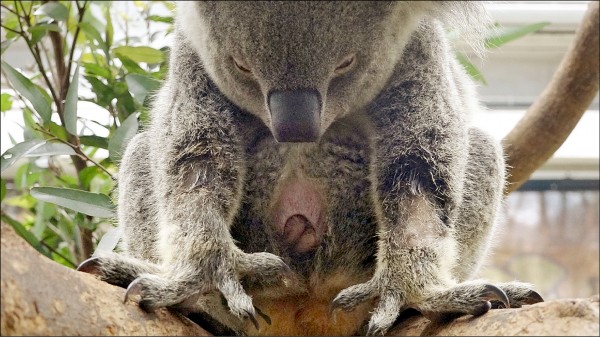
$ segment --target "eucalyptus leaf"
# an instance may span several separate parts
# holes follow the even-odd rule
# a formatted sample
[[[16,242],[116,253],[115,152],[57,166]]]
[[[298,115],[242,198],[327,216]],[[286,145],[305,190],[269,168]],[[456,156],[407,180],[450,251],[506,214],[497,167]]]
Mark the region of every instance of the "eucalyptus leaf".
[[[166,23],[171,24],[174,22],[174,18],[171,16],[165,16],[153,15],[149,15],[148,18],[148,20],[158,22]]]
[[[93,135],[87,135],[85,136],[81,136],[79,137],[80,141],[80,143],[84,145],[89,146],[105,149],[108,149],[108,142],[107,138],[99,136]]]
[[[143,62],[152,64],[161,63],[164,59],[164,55],[161,51],[151,47],[143,46],[134,47],[132,46],[122,46],[112,49],[116,56],[123,55],[131,59],[136,62]]]
[[[0,44],[0,55],[3,54],[12,43],[14,41],[11,39],[6,39],[8,40],[1,41]]]
[[[509,42],[531,33],[537,32],[546,26],[550,24],[550,22],[540,22],[521,27],[513,28],[498,28],[494,29],[490,35],[485,40],[484,44],[486,48],[491,49],[499,47]]]
[[[4,199],[6,195],[6,181],[3,179],[1,179],[0,182],[0,201],[4,200]]]
[[[49,31],[61,32],[60,28],[57,24],[53,23],[42,23],[44,24],[39,24],[35,25],[30,28],[29,29],[29,33],[31,34],[30,45],[34,45],[40,41],[46,34]]]
[[[107,195],[97,193],[93,193],[81,190],[64,188],[48,187],[35,187],[30,190],[31,195],[39,200],[56,204],[57,205],[68,208],[87,215],[106,218],[111,218],[115,216],[114,210],[114,206],[110,199]]]
[[[456,57],[461,65],[462,65],[467,72],[473,79],[478,81],[486,85],[488,84],[483,75],[464,54],[457,52]]]
[[[1,157],[1,168],[0,172],[2,172],[6,169],[12,165],[19,159],[29,152],[45,144],[47,142],[37,139],[33,139],[35,140],[31,140],[19,143],[4,152]]]
[[[69,146],[65,144],[61,143],[56,143],[46,142],[46,143],[30,151],[23,155],[25,157],[36,157],[45,156],[66,155],[76,155],[76,152]]]
[[[34,84],[26,77],[7,63],[1,60],[1,67],[8,79],[16,90],[22,95],[30,101],[34,108],[41,116],[45,125],[50,121],[52,112],[50,104],[47,102],[46,98]]]
[[[160,82],[150,77],[142,75],[136,74],[128,74],[125,78],[130,91],[135,99],[138,103],[143,104],[145,99],[147,95],[158,89],[160,86]]]
[[[64,125],[66,129],[69,133],[73,135],[77,135],[77,112],[79,77],[79,64],[75,70],[67,92],[66,99],[64,107]]]
[[[13,219],[6,215],[2,214],[0,219],[4,222],[7,223],[14,229],[16,233],[20,236],[39,252],[48,257],[51,257],[48,251],[34,235],[30,232],[19,222]]]
[[[137,132],[138,128],[138,122],[136,114],[131,114],[121,125],[115,132],[113,136],[109,140],[108,144],[109,156],[114,163],[119,162],[125,149],[128,142],[134,137]]]
[[[96,256],[100,252],[110,252],[114,250],[122,236],[123,231],[122,227],[114,227],[116,228],[111,228],[103,235],[94,252],[92,256]]]
[[[10,94],[6,93],[2,93],[0,96],[0,111],[2,112],[10,110],[12,107],[12,101],[13,103],[12,97]]]
[[[58,21],[66,21],[69,15],[68,9],[62,4],[58,2],[47,2],[36,10],[34,14],[39,15],[44,14]]]

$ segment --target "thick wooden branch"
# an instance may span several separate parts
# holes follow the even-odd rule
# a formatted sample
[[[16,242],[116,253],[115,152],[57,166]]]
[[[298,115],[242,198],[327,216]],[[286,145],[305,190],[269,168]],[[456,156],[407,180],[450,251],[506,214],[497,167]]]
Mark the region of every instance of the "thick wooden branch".
[[[8,225],[2,224],[1,233],[1,282],[0,305],[0,336],[15,335],[145,335],[168,336],[176,335],[191,336],[208,336],[208,333],[186,318],[163,309],[153,314],[144,313],[134,302],[123,303],[124,289],[112,286],[96,279],[91,275],[72,270],[42,256],[17,235]]]
[[[96,280],[93,276],[66,268],[40,255],[24,241],[7,225],[3,224],[1,234],[1,259],[0,332],[1,336],[16,335],[162,335],[205,336],[209,334],[186,318],[163,309],[153,314],[144,313],[134,302],[123,303],[124,289]],[[594,299],[576,299],[560,300],[537,304],[519,309],[493,310],[478,318],[464,317],[445,325],[434,325],[421,316],[410,317],[389,334],[401,336],[434,335],[593,335],[599,335],[598,297]]]
[[[560,64],[552,79],[545,89],[529,109],[524,116],[503,140],[509,167],[509,180],[506,191],[507,194],[516,189],[539,167],[550,158],[563,143],[576,125],[597,94],[599,89],[599,2],[592,1],[588,4],[588,9],[576,33],[575,39]],[[598,139],[589,139],[595,143]]]

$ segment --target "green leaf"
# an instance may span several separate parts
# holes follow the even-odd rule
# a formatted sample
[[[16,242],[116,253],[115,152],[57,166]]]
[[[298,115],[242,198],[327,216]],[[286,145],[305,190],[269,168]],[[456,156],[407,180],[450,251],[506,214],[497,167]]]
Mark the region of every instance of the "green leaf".
[[[159,63],[163,61],[164,55],[161,51],[151,47],[143,46],[134,47],[130,46],[123,46],[112,49],[116,56],[121,55],[125,56],[136,62],[143,62],[153,64]]]
[[[5,15],[3,15],[2,20],[2,24],[6,27],[12,29],[10,30],[5,30],[5,36],[8,40],[21,38],[19,34],[14,32],[13,30],[18,31],[20,31],[19,24],[19,20],[15,14],[8,12],[4,12]]]
[[[143,104],[146,96],[156,90],[160,87],[160,82],[150,77],[145,76],[137,74],[128,74],[125,78],[130,91],[135,99],[138,103]]]
[[[46,256],[50,256],[48,252],[43,246],[37,238],[30,232],[19,222],[13,219],[8,216],[4,214],[0,216],[2,221],[9,224],[14,229],[16,233],[20,236],[39,252]]]
[[[107,23],[106,26],[106,30],[105,34],[106,38],[106,43],[107,47],[111,47],[113,42],[114,29],[113,27],[111,14],[110,10],[110,6],[106,6],[105,9],[105,18]]]
[[[22,115],[24,123],[23,133],[24,137],[24,140],[37,139],[43,139],[48,136],[36,130],[39,128],[39,124],[34,119],[34,114],[29,108],[25,107],[22,111]]]
[[[123,55],[118,55],[118,57],[121,61],[123,66],[126,70],[127,73],[146,74],[147,72],[131,59]]]
[[[4,200],[4,199],[6,195],[6,181],[3,179],[1,179],[0,182],[0,201]]]
[[[19,159],[29,152],[45,144],[45,141],[35,139],[33,140],[22,142],[5,151],[1,157],[1,168],[0,172],[2,172],[6,169],[12,165]]]
[[[148,20],[158,22],[166,23],[171,24],[174,22],[174,18],[171,16],[165,16],[153,15],[149,15],[148,18]]]
[[[79,181],[81,182],[81,186],[87,190],[89,190],[91,182],[94,177],[99,174],[102,174],[102,171],[96,166],[90,166],[85,168],[79,172]]]
[[[35,110],[39,113],[43,120],[44,124],[46,124],[50,121],[52,112],[51,107],[48,103],[45,96],[40,91],[32,82],[18,71],[4,61],[1,61],[1,67],[4,71],[8,79],[16,90],[31,102]]]
[[[75,151],[69,146],[65,144],[61,143],[56,143],[46,142],[46,143],[24,154],[24,157],[37,157],[44,156],[65,155],[76,155]]]
[[[91,24],[87,22],[82,22],[81,21],[80,26],[82,30],[88,38],[88,40],[92,41],[96,41],[98,44],[107,55],[108,53],[108,47],[106,43],[103,39],[99,31]]]
[[[484,43],[485,47],[489,49],[496,48],[502,45],[526,35],[536,32],[540,30],[544,27],[550,24],[550,22],[541,22],[539,23],[531,24],[526,26],[514,28],[498,28],[493,30],[490,36],[485,39]]]
[[[91,76],[83,76],[92,86],[92,90],[96,95],[97,100],[97,104],[104,107],[110,105],[112,100],[115,96],[114,95],[113,88],[105,84],[99,79],[95,77]]]
[[[31,34],[30,45],[34,45],[42,39],[46,34],[49,31],[61,32],[60,27],[55,23],[44,23],[42,24],[38,24],[29,28],[29,33]]]
[[[73,135],[77,135],[77,112],[79,77],[79,64],[76,68],[67,92],[64,108],[64,125],[66,129],[69,133]]]
[[[50,132],[53,136],[58,138],[64,141],[68,141],[68,136],[67,132],[64,127],[54,122],[50,122],[48,126]]]
[[[37,202],[35,209],[35,219],[33,227],[30,230],[33,235],[39,240],[42,239],[42,236],[47,227],[49,220],[55,212],[55,205],[49,203],[43,202]]]
[[[94,135],[88,135],[84,136],[79,136],[80,141],[80,143],[84,145],[89,146],[105,149],[108,149],[108,142],[107,138]]]
[[[137,132],[138,128],[138,122],[136,114],[131,114],[121,125],[115,132],[109,140],[108,144],[109,156],[114,163],[119,162],[128,142],[134,137]]]
[[[10,94],[6,93],[2,93],[0,96],[0,111],[2,112],[10,110],[12,107],[12,97]]]
[[[56,204],[60,206],[68,208],[87,215],[108,218],[115,217],[114,206],[110,199],[107,195],[95,193],[74,189],[50,187],[35,187],[31,189],[31,195],[39,200]]]
[[[94,252],[95,253],[91,256],[95,256],[98,252],[110,252],[114,250],[122,236],[123,231],[122,227],[118,227],[114,228],[111,228],[103,235]]]
[[[84,62],[86,63],[81,63],[84,69],[86,74],[103,77],[103,78],[108,79],[112,78],[112,75],[109,69],[105,67],[98,65],[94,63],[90,63]]]
[[[4,53],[13,41],[12,39],[7,39],[9,40],[5,40],[0,43],[0,55]]]
[[[458,52],[457,51],[456,56],[459,62],[473,79],[482,83],[485,85],[489,84],[487,82],[480,71],[474,66],[464,54]]]
[[[39,15],[44,14],[58,21],[66,21],[69,15],[68,9],[62,4],[58,2],[48,2],[43,5],[36,10],[34,14]]]
[[[34,139],[20,143],[2,153],[1,162],[1,170],[2,172],[13,164],[19,159],[23,157],[34,157],[60,155],[76,155],[75,151],[70,147],[61,143],[51,143],[38,139]]]

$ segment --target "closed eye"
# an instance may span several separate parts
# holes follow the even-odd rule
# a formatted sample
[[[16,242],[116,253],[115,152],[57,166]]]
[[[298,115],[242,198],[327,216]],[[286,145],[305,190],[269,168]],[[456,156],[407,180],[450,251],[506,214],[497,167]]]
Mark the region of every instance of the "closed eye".
[[[232,58],[234,64],[237,69],[241,72],[248,75],[252,74],[252,72],[249,68],[249,67],[244,64],[240,61],[234,58]]]
[[[355,54],[353,54],[346,56],[337,66],[334,71],[337,75],[341,75],[347,72],[352,69],[354,64],[355,64]]]

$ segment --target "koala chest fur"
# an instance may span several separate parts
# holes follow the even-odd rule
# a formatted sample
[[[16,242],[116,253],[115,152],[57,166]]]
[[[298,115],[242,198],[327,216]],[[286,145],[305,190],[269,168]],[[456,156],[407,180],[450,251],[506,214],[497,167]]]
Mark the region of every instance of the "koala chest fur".
[[[332,125],[331,131],[318,143],[276,143],[272,137],[265,137],[247,149],[247,167],[243,201],[231,233],[240,248],[249,253],[266,251],[280,256],[292,271],[295,284],[292,291],[286,287],[248,288],[254,304],[273,319],[271,325],[262,324],[260,332],[248,327],[249,333],[267,334],[349,334],[355,332],[368,316],[369,303],[350,313],[341,312],[336,315],[335,325],[329,312],[330,304],[337,293],[348,286],[366,281],[372,273],[375,248],[375,222],[369,195],[369,144],[368,139],[358,125]]]

